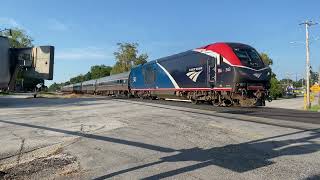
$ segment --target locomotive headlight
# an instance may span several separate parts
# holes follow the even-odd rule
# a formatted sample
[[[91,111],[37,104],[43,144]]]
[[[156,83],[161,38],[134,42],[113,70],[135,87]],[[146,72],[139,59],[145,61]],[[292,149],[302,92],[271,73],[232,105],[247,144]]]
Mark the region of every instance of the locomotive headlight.
[[[270,76],[271,75],[270,70],[267,74],[267,76]]]
[[[245,83],[237,83],[237,86],[240,87],[246,87],[247,84]]]

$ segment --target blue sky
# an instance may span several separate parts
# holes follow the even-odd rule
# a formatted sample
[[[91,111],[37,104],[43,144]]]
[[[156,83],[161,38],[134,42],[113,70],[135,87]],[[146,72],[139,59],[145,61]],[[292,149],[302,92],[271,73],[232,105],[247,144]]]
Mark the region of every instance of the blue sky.
[[[292,78],[299,77],[304,73],[305,59],[305,32],[303,27],[297,24],[307,19],[320,22],[320,15],[319,11],[320,1],[314,0],[261,0],[257,1],[249,0],[207,0],[197,1],[175,0],[161,0],[156,1],[144,0],[111,0],[107,1],[101,0],[90,1],[86,0],[75,0],[71,1],[61,0],[50,1],[43,0],[23,1],[12,0],[1,2],[0,21],[0,28],[17,27],[24,28],[30,36],[34,38],[34,45],[54,45],[56,49],[55,56],[55,65],[54,82],[60,82],[67,81],[70,77],[87,72],[92,65],[101,64],[111,65],[115,63],[113,53],[116,49],[116,42],[139,42],[140,51],[150,54],[149,60],[181,52],[215,42],[225,41],[246,43],[251,45],[261,52],[266,52],[274,61],[273,69],[280,78],[285,77],[286,73],[290,73]],[[316,70],[320,65],[320,40],[314,40],[311,44],[311,64]],[[310,39],[316,39],[320,37],[320,25],[310,28]],[[291,44],[292,40],[298,43]]]

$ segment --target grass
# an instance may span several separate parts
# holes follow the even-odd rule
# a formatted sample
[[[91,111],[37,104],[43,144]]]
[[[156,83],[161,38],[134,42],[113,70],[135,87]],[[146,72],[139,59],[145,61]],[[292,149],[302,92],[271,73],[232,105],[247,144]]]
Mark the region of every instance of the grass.
[[[310,110],[311,111],[316,111],[314,112],[320,111],[320,105],[315,105],[311,107]]]
[[[0,96],[3,96],[11,94],[8,92],[0,92]]]

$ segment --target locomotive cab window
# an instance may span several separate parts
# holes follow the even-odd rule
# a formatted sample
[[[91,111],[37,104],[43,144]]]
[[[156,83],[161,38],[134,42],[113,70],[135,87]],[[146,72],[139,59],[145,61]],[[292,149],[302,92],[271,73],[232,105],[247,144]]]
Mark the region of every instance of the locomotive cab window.
[[[260,68],[264,66],[264,65],[258,53],[253,49],[248,49],[234,48],[234,51],[237,56],[240,60],[243,65],[246,66],[253,68]]]

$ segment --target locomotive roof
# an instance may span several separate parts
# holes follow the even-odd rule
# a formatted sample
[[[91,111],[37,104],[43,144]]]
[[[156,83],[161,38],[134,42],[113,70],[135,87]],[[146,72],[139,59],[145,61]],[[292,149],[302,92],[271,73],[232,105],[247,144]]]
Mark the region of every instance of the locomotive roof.
[[[73,84],[71,84],[63,86],[64,87],[73,87]]]
[[[246,44],[231,42],[226,42],[225,44],[229,45],[231,48],[252,48],[252,47]]]
[[[97,79],[92,79],[94,80],[90,80],[82,82],[82,85],[94,84],[96,80]]]
[[[159,62],[169,60],[173,58],[181,57],[187,55],[194,53],[196,53],[192,50],[188,50],[188,51],[183,52],[168,56],[156,59],[154,61]],[[221,44],[225,44],[231,47],[232,48],[253,48],[250,46],[242,43],[232,42],[216,42],[218,43],[213,43],[206,46],[209,46]],[[149,62],[145,64],[153,63],[153,61],[149,61],[151,62]]]
[[[98,79],[97,80],[98,84],[100,82],[108,82],[118,80],[124,79],[128,79],[130,72],[131,71],[127,72],[126,72],[113,75],[108,76]]]
[[[175,58],[184,56],[194,53],[196,53],[190,50],[189,50],[181,53],[180,53],[164,57],[157,59],[154,61],[159,62],[169,60],[173,58]]]

